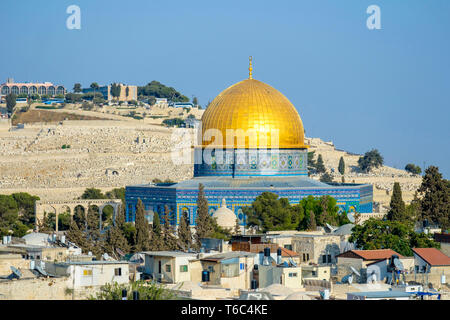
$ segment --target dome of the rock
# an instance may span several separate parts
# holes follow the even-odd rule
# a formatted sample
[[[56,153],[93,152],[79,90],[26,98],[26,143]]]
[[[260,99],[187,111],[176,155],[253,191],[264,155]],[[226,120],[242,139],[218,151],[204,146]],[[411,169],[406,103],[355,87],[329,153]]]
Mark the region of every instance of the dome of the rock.
[[[204,113],[202,119],[202,144],[204,148],[209,145],[233,148],[262,148],[260,147],[287,149],[306,148],[304,141],[304,130],[302,121],[297,111],[291,102],[280,92],[269,85],[255,79],[249,78],[233,85],[221,92],[210,104]],[[209,134],[213,134],[220,131],[223,140],[212,138]],[[232,135],[235,129],[237,138],[227,139],[227,129]],[[245,144],[239,140],[246,132],[251,138],[245,139]]]

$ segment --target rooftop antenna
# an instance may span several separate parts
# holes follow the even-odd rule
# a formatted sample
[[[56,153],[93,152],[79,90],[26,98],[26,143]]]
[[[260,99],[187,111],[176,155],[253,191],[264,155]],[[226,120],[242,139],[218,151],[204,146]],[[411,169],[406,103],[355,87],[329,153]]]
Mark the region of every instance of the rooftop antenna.
[[[252,56],[249,56],[249,69],[248,67],[249,73],[249,79],[253,79],[252,76],[252,69],[253,71],[252,64]]]

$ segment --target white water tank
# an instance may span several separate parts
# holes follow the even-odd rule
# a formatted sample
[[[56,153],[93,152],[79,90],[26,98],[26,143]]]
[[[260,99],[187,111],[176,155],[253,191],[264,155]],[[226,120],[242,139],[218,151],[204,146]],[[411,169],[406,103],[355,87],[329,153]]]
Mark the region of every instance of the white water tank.
[[[35,268],[35,262],[36,261],[32,260],[30,262],[30,270],[34,270]]]

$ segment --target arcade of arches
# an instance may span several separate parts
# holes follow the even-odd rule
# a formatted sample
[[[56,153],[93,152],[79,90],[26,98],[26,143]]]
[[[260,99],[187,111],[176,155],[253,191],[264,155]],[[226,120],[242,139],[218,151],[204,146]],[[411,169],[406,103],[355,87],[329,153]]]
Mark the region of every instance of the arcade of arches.
[[[69,212],[71,219],[73,218],[76,208],[79,207],[83,208],[84,212],[87,213],[90,207],[97,207],[99,214],[99,224],[100,230],[102,227],[102,217],[103,209],[109,206],[113,207],[113,222],[122,203],[121,199],[90,199],[88,200],[57,201],[35,201],[35,213],[36,221],[42,221],[45,213],[51,213],[55,214],[55,231],[58,232],[58,216],[65,213]],[[36,230],[39,231],[38,223],[36,223]]]

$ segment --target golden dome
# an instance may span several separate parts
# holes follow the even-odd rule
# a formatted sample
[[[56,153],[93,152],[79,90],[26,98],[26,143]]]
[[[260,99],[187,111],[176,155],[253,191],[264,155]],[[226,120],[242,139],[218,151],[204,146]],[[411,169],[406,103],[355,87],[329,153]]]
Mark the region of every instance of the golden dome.
[[[203,147],[209,146],[229,148],[278,148],[282,149],[291,148],[308,148],[304,143],[304,130],[301,118],[292,103],[281,92],[266,84],[252,78],[250,69],[250,77],[229,87],[220,93],[210,104],[202,116],[202,143]],[[233,129],[237,137],[241,135],[236,130],[242,130],[253,138],[245,138],[245,147],[243,140],[235,138],[227,139],[227,129]],[[204,133],[209,129],[217,129],[221,133],[223,142],[217,139],[217,134],[209,130],[216,138]]]

